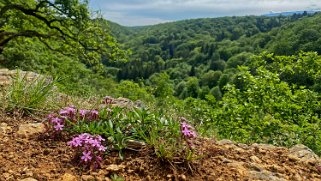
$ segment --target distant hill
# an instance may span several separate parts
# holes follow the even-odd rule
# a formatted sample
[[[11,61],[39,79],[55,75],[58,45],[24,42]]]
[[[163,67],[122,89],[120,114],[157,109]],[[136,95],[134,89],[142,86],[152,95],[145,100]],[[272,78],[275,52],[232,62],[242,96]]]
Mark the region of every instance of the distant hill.
[[[278,16],[291,16],[295,14],[314,14],[320,12],[320,10],[308,10],[304,11],[296,11],[280,12],[273,12],[266,14],[261,15],[263,16],[273,17]]]
[[[106,61],[106,65],[117,68],[118,71],[116,76],[118,80],[146,80],[162,72],[168,74],[175,86],[175,95],[182,98],[189,97],[201,97],[210,92],[216,92],[220,96],[220,92],[224,92],[223,87],[230,81],[237,70],[237,65],[242,65],[250,60],[252,55],[257,55],[264,51],[272,52],[278,55],[292,55],[297,53],[301,50],[306,51],[316,51],[321,54],[320,38],[321,36],[321,17],[320,13],[312,13],[312,11],[300,13],[299,11],[292,14],[291,16],[289,11],[287,16],[252,16],[236,17],[204,18],[178,21],[149,26],[145,26],[134,28],[120,26],[113,23],[110,25],[115,32],[116,38],[127,48],[131,49],[132,53],[128,62],[124,64],[120,64]],[[188,94],[184,93],[183,87],[190,83],[194,80],[201,89],[196,93]]]

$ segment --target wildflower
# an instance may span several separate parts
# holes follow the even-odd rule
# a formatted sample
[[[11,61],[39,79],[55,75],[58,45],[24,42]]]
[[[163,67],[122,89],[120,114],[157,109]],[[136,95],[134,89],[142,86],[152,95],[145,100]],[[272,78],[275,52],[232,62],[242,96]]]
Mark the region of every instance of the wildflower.
[[[58,131],[62,131],[64,126],[63,124],[57,123],[54,127],[55,130]]]
[[[194,131],[192,126],[185,122],[182,122],[181,125],[181,132],[185,137],[192,138],[196,137],[196,132]]]
[[[53,124],[62,124],[63,121],[61,121],[63,120],[57,117],[54,117],[49,121]]]
[[[105,147],[101,145],[98,147],[99,152],[100,151],[105,152],[106,151],[106,147]]]
[[[57,132],[58,133],[63,130],[64,126],[64,119],[61,118],[56,116],[55,114],[49,114],[48,117],[48,127],[52,129],[50,130],[52,130],[54,134],[53,134],[54,136]]]
[[[94,110],[90,111],[89,115],[90,114],[88,119],[92,121],[93,120],[97,120],[99,116],[99,112],[97,110]]]
[[[96,135],[96,139],[101,142],[101,141],[105,141],[104,137],[103,139],[99,134],[97,137]]]
[[[91,146],[95,147],[99,147],[100,145],[99,141],[95,139],[91,139],[90,141],[89,139],[89,144],[90,142]]]
[[[191,126],[185,122],[182,122],[181,124],[181,128],[184,129],[189,129],[193,127]]]
[[[90,136],[91,135],[87,133],[83,133],[78,136],[78,138],[82,140],[85,140],[89,138]]]
[[[71,106],[72,107],[67,107],[59,111],[59,114],[62,116],[66,117],[68,119],[74,120],[72,119],[74,119],[76,114],[76,110],[75,108]]]
[[[86,162],[88,161],[91,161],[92,158],[91,153],[90,151],[86,152],[85,150],[83,153],[83,157],[82,155],[81,159]]]
[[[81,140],[77,137],[76,137],[71,140],[73,141],[70,141],[67,143],[69,146],[76,147],[82,146],[82,144]]]
[[[181,133],[186,137],[190,137],[191,135],[191,131],[187,129],[183,129],[182,131],[181,129]]]
[[[81,152],[83,154],[80,158],[80,162],[87,165],[87,166],[91,166],[90,165],[95,167],[99,166],[99,162],[102,160],[102,156],[104,152],[105,152],[107,148],[106,147],[102,145],[102,141],[106,140],[99,136],[92,135],[88,133],[83,133],[75,137],[70,141],[67,144],[76,150],[77,150],[78,154],[77,154],[79,157]]]
[[[85,118],[87,113],[88,113],[88,110],[81,110],[83,109],[79,110],[79,114],[80,118],[84,119]]]

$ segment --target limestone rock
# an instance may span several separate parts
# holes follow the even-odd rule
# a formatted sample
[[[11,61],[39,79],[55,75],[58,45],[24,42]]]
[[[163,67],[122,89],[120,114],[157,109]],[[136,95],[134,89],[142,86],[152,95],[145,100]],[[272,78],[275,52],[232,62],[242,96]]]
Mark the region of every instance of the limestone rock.
[[[86,181],[95,181],[95,177],[90,175],[82,175],[81,178],[81,180]]]
[[[31,177],[23,179],[19,180],[21,181],[38,181],[38,180]]]
[[[219,145],[229,145],[233,144],[233,141],[225,139],[221,140],[216,143]]]
[[[126,143],[127,147],[133,149],[139,149],[147,145],[146,144],[146,143],[141,141],[131,140],[127,140]]]
[[[272,150],[278,148],[276,146],[268,144],[259,144],[255,143],[251,145],[251,147],[264,149],[265,150]]]
[[[254,180],[271,181],[287,181],[283,178],[280,178],[276,176],[273,172],[270,172],[266,170],[262,171],[250,171],[249,174],[249,178],[250,180]]]
[[[98,107],[103,108],[105,108],[110,106],[113,107],[122,107],[131,108],[135,107],[138,108],[145,107],[145,106],[142,101],[138,100],[134,102],[127,98],[120,97],[118,98],[114,98],[110,96],[106,96],[102,102],[102,104]]]
[[[256,156],[254,155],[250,157],[250,160],[255,163],[262,163],[262,161]]]
[[[71,174],[67,173],[66,173],[58,180],[61,181],[77,181],[77,177]]]
[[[0,137],[5,136],[8,134],[10,134],[12,132],[12,128],[5,123],[1,123],[0,126]]]
[[[121,170],[125,168],[125,166],[123,165],[110,164],[112,165],[108,165],[106,168],[106,170],[112,172],[116,172]]]
[[[28,123],[26,124],[21,124],[19,127],[18,132],[17,130],[17,135],[20,137],[27,138],[36,134],[43,133],[45,130],[45,125],[42,123]]]
[[[302,144],[299,144],[294,146],[289,150],[290,152],[289,157],[294,156],[298,158],[301,158],[299,159],[303,161],[314,160],[319,160],[320,158],[309,148]]]

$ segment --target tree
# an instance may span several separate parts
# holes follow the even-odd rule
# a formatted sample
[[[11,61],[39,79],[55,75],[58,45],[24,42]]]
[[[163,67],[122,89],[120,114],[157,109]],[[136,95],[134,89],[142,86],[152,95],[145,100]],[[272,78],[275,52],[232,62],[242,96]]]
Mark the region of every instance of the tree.
[[[149,79],[150,82],[152,86],[152,91],[155,97],[165,98],[173,95],[173,91],[174,92],[172,83],[170,82],[170,78],[168,74],[164,73],[154,73]]]
[[[88,0],[57,0],[53,1],[49,0],[4,0],[0,2],[0,54],[2,54],[4,49],[12,42],[19,41],[19,39],[32,38],[44,44],[50,50],[69,56],[76,56],[78,59],[83,61],[92,65],[101,65],[100,62],[102,56],[109,59],[115,60],[124,57],[124,52],[120,50],[114,38],[110,36],[109,32],[106,28],[106,21],[103,21],[98,14],[93,20],[93,18],[88,9]]]
[[[200,81],[201,85],[206,86],[206,85],[210,87],[208,88],[211,88],[217,85],[218,81],[220,78],[222,74],[222,72],[221,71],[217,71],[209,70],[208,72],[203,74],[201,77]]]

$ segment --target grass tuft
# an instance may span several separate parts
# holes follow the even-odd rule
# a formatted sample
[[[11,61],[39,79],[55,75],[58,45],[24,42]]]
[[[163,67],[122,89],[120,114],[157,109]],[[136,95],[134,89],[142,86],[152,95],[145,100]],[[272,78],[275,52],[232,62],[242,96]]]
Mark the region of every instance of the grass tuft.
[[[55,80],[51,80],[44,76],[40,76],[28,77],[29,73],[25,73],[23,76],[18,70],[17,73],[13,78],[11,83],[6,90],[4,94],[3,101],[3,106],[5,110],[10,112],[17,111],[21,112],[24,114],[31,114],[36,111],[46,110],[50,107],[49,104],[50,97],[53,95],[54,89]]]

